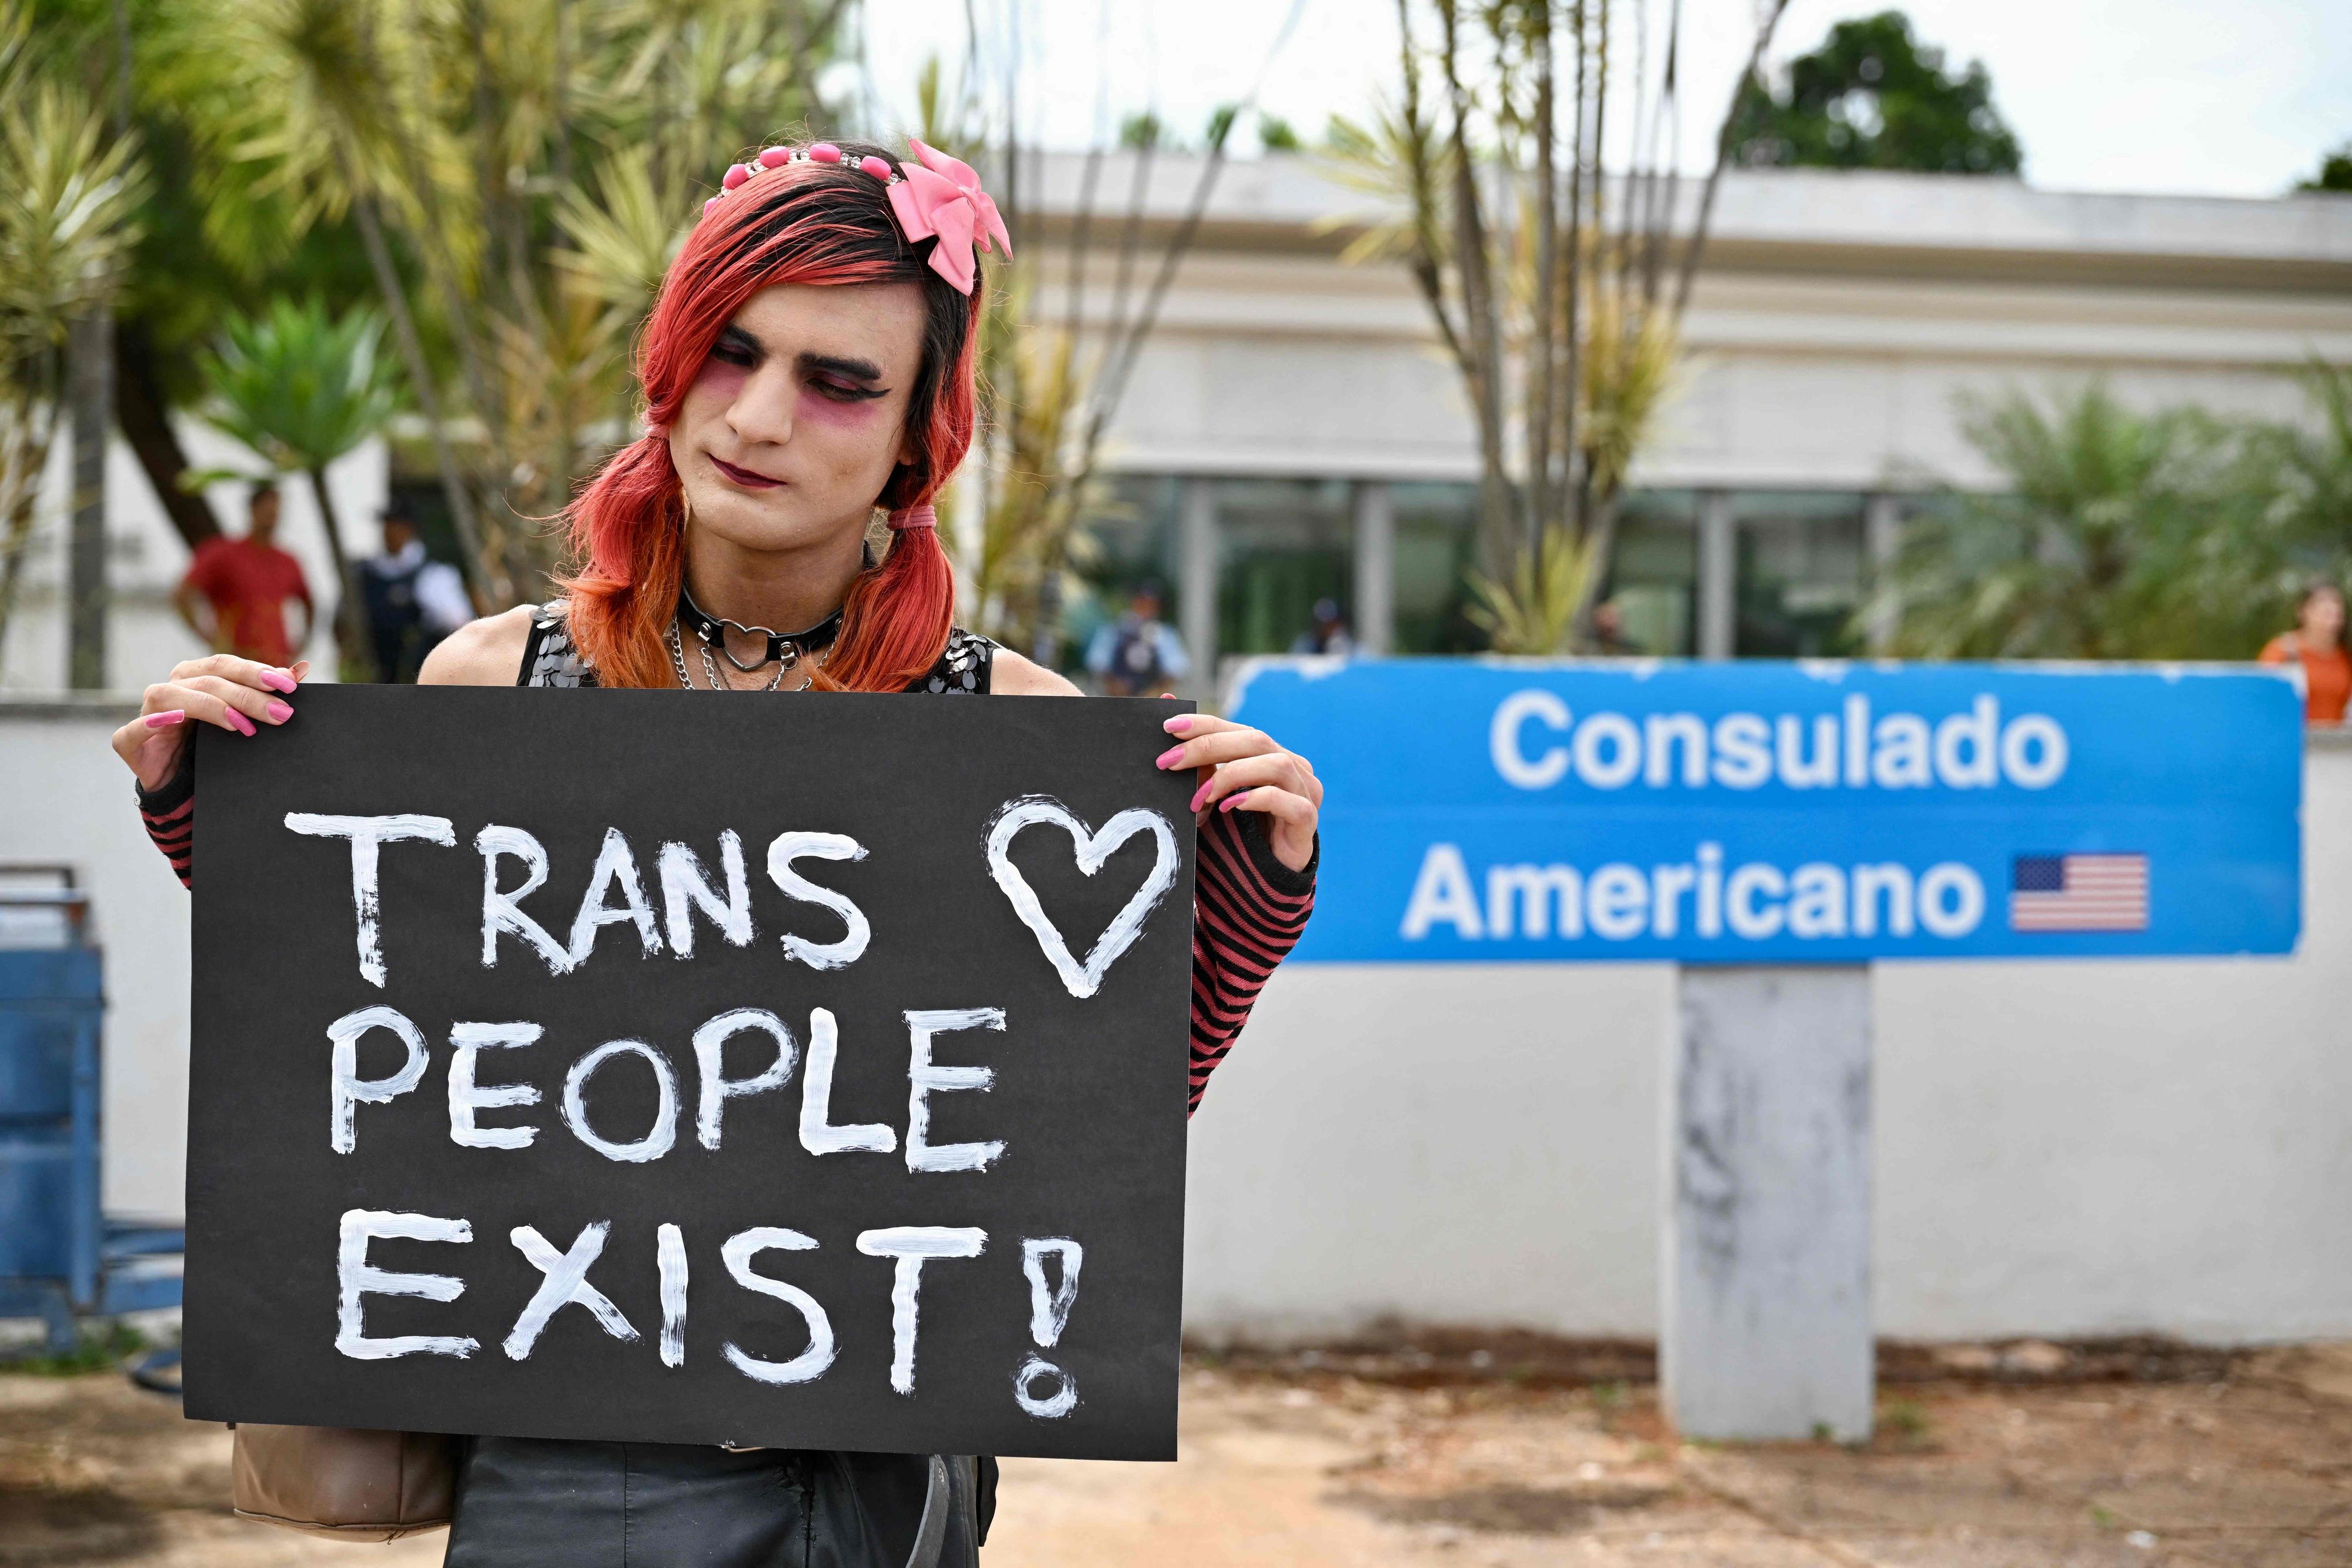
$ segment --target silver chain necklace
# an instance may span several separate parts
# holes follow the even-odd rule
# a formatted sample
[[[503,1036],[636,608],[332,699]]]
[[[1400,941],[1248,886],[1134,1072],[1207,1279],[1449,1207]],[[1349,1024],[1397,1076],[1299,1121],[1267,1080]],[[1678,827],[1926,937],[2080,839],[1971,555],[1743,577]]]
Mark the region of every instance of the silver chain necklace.
[[[709,643],[703,642],[699,652],[709,690],[721,691],[753,689],[771,692],[779,690],[784,674],[800,663],[797,648],[787,643],[784,656],[777,661],[777,670],[765,685],[758,688],[736,688],[721,678]],[[690,677],[683,653],[682,638],[676,620],[666,630],[666,641],[680,686],[689,690],[698,689]],[[814,670],[822,665],[830,647],[809,656],[811,667],[794,691],[806,691],[813,684]]]

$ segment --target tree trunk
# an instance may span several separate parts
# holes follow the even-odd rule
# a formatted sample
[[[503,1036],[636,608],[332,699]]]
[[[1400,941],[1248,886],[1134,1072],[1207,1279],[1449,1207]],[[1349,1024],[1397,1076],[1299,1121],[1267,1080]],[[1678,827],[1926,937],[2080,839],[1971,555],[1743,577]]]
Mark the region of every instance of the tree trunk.
[[[1463,364],[1477,420],[1481,459],[1480,502],[1482,542],[1491,568],[1499,576],[1514,554],[1514,504],[1505,444],[1503,337],[1487,232],[1480,206],[1476,165],[1470,147],[1468,123],[1473,105],[1461,75],[1457,8],[1450,0],[1439,5],[1444,38],[1441,63],[1451,112],[1450,152],[1454,165],[1456,267],[1464,302],[1463,343],[1468,352]]]
[[[22,567],[28,552],[41,476],[47,469],[58,423],[57,400],[21,390],[10,398],[5,419],[0,419],[0,495],[7,500],[6,515],[0,518],[0,653],[5,653],[7,629],[19,591]]]
[[[1608,584],[1622,509],[1622,492],[1613,492],[1604,497],[1588,497],[1583,507],[1590,515],[1582,536],[1591,541],[1592,569],[1585,575],[1570,625],[1572,646],[1591,647],[1594,638],[1594,614],[1600,603],[1601,590]]]
[[[331,496],[325,469],[313,467],[306,472],[318,508],[339,591],[332,623],[341,665],[340,677],[364,662],[366,652],[364,629],[361,624],[361,601],[357,588],[356,572],[345,551],[337,513]]]
[[[394,137],[394,154],[413,201],[426,211],[423,223],[406,236],[429,285],[440,295],[444,322],[482,433],[488,487],[504,514],[494,520],[501,556],[499,570],[507,594],[525,591],[524,581],[538,573],[510,523],[514,515],[504,500],[514,467],[506,409],[478,340],[481,322],[469,308],[458,280],[459,267],[446,238],[429,214],[436,187],[415,141],[407,135]],[[374,68],[389,74],[391,63],[374,52],[372,33],[364,45]],[[407,10],[412,26],[422,33],[424,25],[414,0]],[[486,226],[497,225],[497,214],[486,211],[481,221]],[[417,110],[417,122],[425,124],[430,117]],[[396,84],[393,90],[396,100],[404,89]],[[490,267],[494,258],[486,256],[481,265]],[[368,188],[352,182],[355,191]],[[487,127],[477,134],[492,134]]]
[[[184,488],[183,480],[193,467],[169,419],[169,410],[156,373],[152,343],[136,320],[118,320],[115,325],[115,419],[126,441],[140,462],[160,505],[190,550],[222,531],[205,495]]]
[[[1677,326],[1686,311],[1710,227],[1719,183],[1729,158],[1731,139],[1739,110],[1752,86],[1759,68],[1789,0],[1772,0],[1772,8],[1758,30],[1745,66],[1737,80],[1718,130],[1714,162],[1703,188],[1694,231],[1678,272],[1671,319]]]
[[[68,604],[68,672],[69,686],[77,690],[103,690],[107,681],[107,636],[110,615],[106,469],[111,419],[113,356],[110,310],[100,306],[72,322],[68,338],[68,394],[72,408],[72,494]]]
[[[439,475],[469,580],[498,594],[504,591],[489,567],[469,493],[458,471],[440,411],[439,400],[406,298],[371,199],[363,193],[353,199],[352,209],[379,291],[383,296],[419,408],[426,422]]]
[[[1580,1],[1571,10],[1576,55],[1574,77],[1569,224],[1561,285],[1566,319],[1562,377],[1567,386],[1558,407],[1559,440],[1562,462],[1559,510],[1572,540],[1580,546],[1587,536],[1589,520],[1570,500],[1578,494],[1579,410],[1585,377],[1584,313],[1586,236],[1584,228],[1588,180],[1598,179],[1601,161],[1590,132],[1591,99],[1589,31],[1586,7]]]
[[[1535,111],[1536,168],[1535,214],[1537,242],[1534,266],[1533,321],[1527,428],[1528,472],[1524,546],[1539,562],[1548,529],[1555,521],[1550,505],[1553,432],[1559,362],[1554,283],[1558,256],[1555,68],[1550,5],[1545,5],[1536,24],[1537,92]]]

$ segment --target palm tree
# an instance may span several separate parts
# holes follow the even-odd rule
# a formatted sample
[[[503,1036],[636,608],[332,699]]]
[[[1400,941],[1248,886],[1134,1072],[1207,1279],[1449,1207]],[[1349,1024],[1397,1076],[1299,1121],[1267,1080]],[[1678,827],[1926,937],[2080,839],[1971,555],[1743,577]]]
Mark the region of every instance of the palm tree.
[[[339,650],[346,666],[361,663],[365,631],[360,624],[356,578],[326,478],[331,464],[384,429],[396,407],[394,388],[378,352],[385,324],[381,315],[362,306],[335,319],[316,299],[300,306],[281,298],[263,316],[230,321],[218,350],[203,362],[211,399],[206,420],[254,451],[280,472],[304,474],[317,502],[340,590],[334,622]]]
[[[1369,127],[1336,120],[1327,155],[1335,173],[1387,209],[1364,223],[1344,258],[1401,260],[1423,296],[1440,341],[1460,372],[1478,441],[1479,543],[1487,609],[1517,636],[1540,634],[1551,617],[1548,593],[1565,581],[1580,587],[1572,630],[1585,633],[1613,557],[1626,473],[1673,389],[1685,315],[1741,101],[1782,16],[1788,0],[1756,0],[1744,73],[1718,126],[1714,161],[1687,224],[1667,131],[1680,117],[1681,5],[1667,6],[1659,64],[1651,64],[1649,0],[1578,0],[1574,5],[1463,5],[1460,0],[1394,0],[1400,51],[1394,94]],[[1556,542],[1579,551],[1597,538],[1591,570],[1544,559]]]
[[[2234,425],[2189,407],[2137,413],[2095,382],[2044,404],[2021,392],[1962,404],[1965,433],[2006,481],[2000,494],[1943,493],[1909,531],[1901,553],[1859,615],[1859,624],[1891,611],[1896,630],[1891,652],[1919,657],[2245,658],[2288,599],[2298,571],[2342,556],[2342,544],[2315,553],[2279,506],[2277,467],[2257,458],[2281,434],[2270,426]]]
[[[2280,481],[2287,523],[2300,538],[2336,554],[2352,550],[2352,367],[2314,360],[2299,372],[2310,415],[2301,425],[2279,425],[2257,447],[2256,455]]]
[[[131,147],[109,137],[105,114],[84,95],[45,75],[34,57],[28,13],[17,5],[0,5],[0,642],[16,599],[42,480],[64,406],[65,342],[72,320],[110,303],[120,286],[137,235],[133,216],[142,193],[142,176]]]

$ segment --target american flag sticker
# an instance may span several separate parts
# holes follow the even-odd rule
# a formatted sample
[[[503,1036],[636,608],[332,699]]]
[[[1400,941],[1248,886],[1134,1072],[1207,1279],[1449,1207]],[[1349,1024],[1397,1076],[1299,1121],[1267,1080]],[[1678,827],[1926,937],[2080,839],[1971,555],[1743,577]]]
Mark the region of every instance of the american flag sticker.
[[[2058,855],[2026,855],[2014,858],[2010,906],[2010,928],[2020,933],[2137,932],[2148,928],[2148,863],[2145,853],[2079,853]]]

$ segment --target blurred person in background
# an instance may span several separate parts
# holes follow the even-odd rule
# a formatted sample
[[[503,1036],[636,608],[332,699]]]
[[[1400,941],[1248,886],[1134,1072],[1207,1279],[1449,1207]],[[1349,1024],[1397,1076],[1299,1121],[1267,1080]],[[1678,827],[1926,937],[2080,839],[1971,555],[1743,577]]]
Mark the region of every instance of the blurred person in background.
[[[275,486],[264,481],[254,487],[248,500],[248,530],[242,538],[216,536],[200,544],[173,599],[184,622],[212,650],[280,667],[290,663],[315,624],[315,606],[299,560],[274,543],[282,501]],[[303,615],[299,633],[289,632],[286,607],[289,601],[300,603]]]
[[[474,608],[457,568],[430,559],[404,503],[394,498],[382,513],[383,553],[361,564],[361,587],[379,681],[414,683],[425,655],[445,638],[474,618]]]
[[[1641,654],[1645,651],[1625,635],[1622,608],[1613,600],[1600,604],[1593,610],[1592,623],[1594,651],[1607,656],[1628,656]]]
[[[1106,695],[1152,695],[1165,690],[1168,682],[1181,679],[1191,673],[1192,662],[1180,635],[1161,620],[1163,600],[1160,587],[1149,580],[1134,589],[1127,609],[1117,620],[1099,628],[1089,644],[1085,660],[1087,669],[1098,677]]]
[[[1290,652],[1296,654],[1323,654],[1344,655],[1352,652],[1352,639],[1338,601],[1327,597],[1318,601],[1312,608],[1312,625],[1294,640]]]
[[[2343,724],[2352,692],[2352,655],[2347,655],[2346,600],[2341,589],[2330,581],[2315,581],[2305,588],[2299,601],[2297,628],[2274,637],[2260,653],[2263,665],[2296,665],[2308,724]]]

